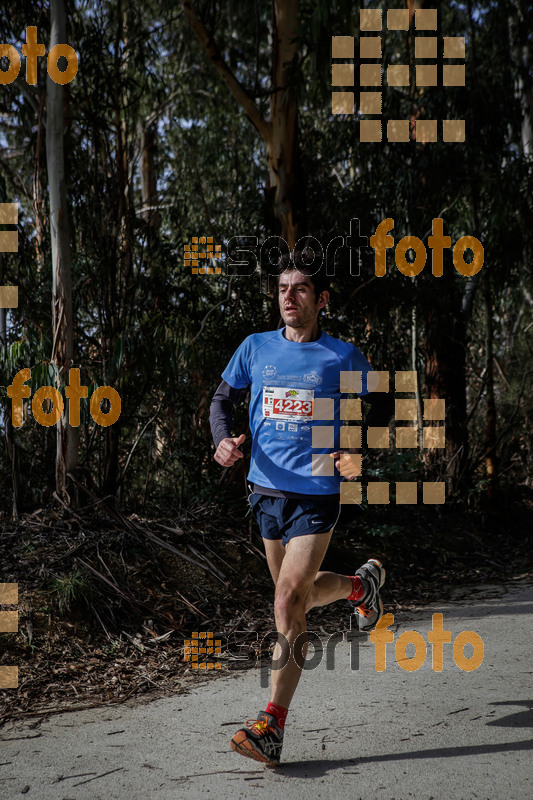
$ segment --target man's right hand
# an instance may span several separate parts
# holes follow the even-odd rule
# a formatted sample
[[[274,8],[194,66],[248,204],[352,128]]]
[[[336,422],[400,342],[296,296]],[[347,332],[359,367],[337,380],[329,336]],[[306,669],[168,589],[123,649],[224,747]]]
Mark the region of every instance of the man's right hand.
[[[243,458],[243,454],[239,447],[245,440],[246,436],[242,433],[239,437],[233,438],[223,438],[220,442],[215,453],[214,458],[218,463],[224,467],[229,467],[236,461],[241,458]]]

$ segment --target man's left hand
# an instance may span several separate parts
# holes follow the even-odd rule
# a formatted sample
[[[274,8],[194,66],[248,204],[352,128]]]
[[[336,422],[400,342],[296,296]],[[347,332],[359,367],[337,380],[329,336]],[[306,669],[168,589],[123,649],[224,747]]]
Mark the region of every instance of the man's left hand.
[[[330,457],[335,458],[335,467],[340,472],[341,476],[347,480],[354,480],[362,475],[362,454],[348,451],[336,451],[330,454]]]

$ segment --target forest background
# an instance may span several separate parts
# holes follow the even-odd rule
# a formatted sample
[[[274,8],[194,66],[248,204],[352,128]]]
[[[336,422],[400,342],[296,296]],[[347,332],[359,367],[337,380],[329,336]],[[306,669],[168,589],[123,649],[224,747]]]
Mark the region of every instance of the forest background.
[[[181,616],[153,603],[147,612],[147,589],[127,575],[126,564],[141,564],[149,547],[154,571],[162,551],[193,571],[194,582],[207,577],[231,589],[236,580],[228,551],[223,569],[211,550],[240,531],[252,557],[259,558],[246,511],[244,468],[222,471],[214,461],[208,421],[209,400],[233,351],[249,333],[277,328],[279,316],[275,299],[262,291],[258,273],[237,276],[228,267],[227,244],[232,237],[283,237],[290,246],[307,234],[324,244],[350,233],[350,219],[359,219],[361,235],[371,236],[382,219],[393,217],[395,242],[411,233],[427,243],[434,217],[441,217],[452,244],[465,234],[477,237],[484,246],[484,268],[472,278],[458,274],[447,251],[442,278],[432,276],[429,262],[416,278],[400,274],[389,250],[387,276],[375,277],[372,254],[363,253],[360,275],[351,275],[346,251],[339,251],[324,329],[357,345],[380,371],[416,370],[420,398],[446,398],[446,449],[378,451],[369,457],[364,478],[381,481],[446,481],[446,507],[367,507],[366,530],[386,548],[410,521],[434,553],[449,549],[450,526],[472,531],[478,550],[504,534],[515,537],[508,550],[530,559],[533,442],[531,376],[533,313],[532,236],[533,159],[532,8],[527,2],[355,2],[318,0],[138,2],[83,0],[45,3],[22,0],[0,17],[0,40],[21,51],[27,26],[34,25],[48,52],[53,43],[69,43],[80,56],[75,79],[61,87],[46,76],[46,58],[39,58],[36,85],[26,82],[24,59],[18,79],[0,87],[0,202],[19,203],[17,254],[0,254],[0,285],[19,286],[19,307],[0,310],[0,423],[4,444],[0,467],[0,511],[4,525],[5,577],[52,598],[32,613],[95,615],[109,642],[116,642],[121,608],[139,612],[155,637],[160,618],[181,630],[210,607],[209,599],[185,597],[186,578],[180,569]],[[465,119],[465,143],[360,143],[357,88],[355,115],[332,115],[331,36],[355,36],[355,70],[358,74],[359,10],[364,7],[409,9],[410,29],[383,35],[383,63],[415,64],[415,8],[438,8],[438,36],[466,37],[466,87],[383,87],[383,119]],[[82,385],[114,387],[123,401],[119,420],[106,428],[95,423],[84,400],[80,427],[38,425],[27,402],[23,426],[14,429],[6,389],[18,370],[31,367],[31,390],[50,384],[63,393],[70,367],[80,367]],[[185,263],[185,246],[203,235],[221,245],[220,274],[194,274]],[[235,432],[247,431],[245,403],[237,411]],[[36,647],[37,635],[19,634],[20,650]],[[113,537],[106,536],[103,518],[112,519]]]

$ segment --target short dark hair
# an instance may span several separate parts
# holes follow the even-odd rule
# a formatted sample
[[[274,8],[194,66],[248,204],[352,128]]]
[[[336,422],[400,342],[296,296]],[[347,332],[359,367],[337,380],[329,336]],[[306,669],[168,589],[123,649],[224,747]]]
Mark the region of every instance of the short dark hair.
[[[314,287],[316,300],[318,299],[322,291],[329,291],[330,287],[330,279],[326,272],[324,258],[321,265],[317,270],[313,263],[316,257],[315,252],[311,246],[305,246],[294,253],[294,261],[287,258],[282,258],[278,271],[277,280],[279,284],[279,278],[284,272],[294,270],[299,272],[309,277]]]

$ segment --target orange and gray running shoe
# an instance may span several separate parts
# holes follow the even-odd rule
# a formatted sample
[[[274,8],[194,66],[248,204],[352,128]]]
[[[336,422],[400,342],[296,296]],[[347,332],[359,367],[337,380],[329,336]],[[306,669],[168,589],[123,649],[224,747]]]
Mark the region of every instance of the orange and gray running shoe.
[[[358,617],[359,631],[368,632],[374,629],[377,623],[383,615],[383,603],[380,594],[380,588],[384,585],[386,572],[379,560],[375,559],[370,559],[354,573],[361,578],[365,589],[365,593],[361,601],[357,604],[351,601],[348,601],[355,606],[355,613]]]
[[[246,720],[246,726],[238,730],[231,740],[231,748],[240,754],[271,766],[279,766],[282,746],[284,731],[277,726],[275,717],[265,712],[260,712],[257,719]]]

